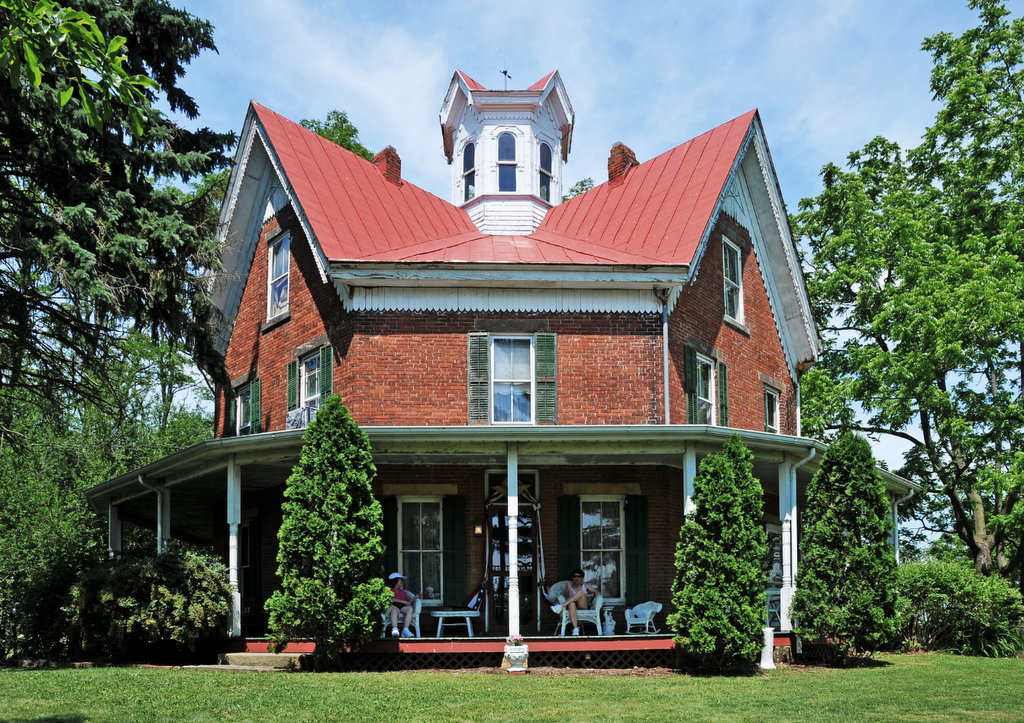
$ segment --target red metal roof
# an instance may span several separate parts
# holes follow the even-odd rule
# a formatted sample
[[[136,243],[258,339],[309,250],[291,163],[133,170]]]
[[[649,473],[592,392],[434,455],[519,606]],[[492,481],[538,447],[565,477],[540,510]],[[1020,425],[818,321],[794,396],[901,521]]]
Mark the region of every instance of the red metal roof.
[[[275,156],[320,248],[330,261],[453,263],[690,265],[756,115],[754,110],[629,170],[626,174],[550,209],[536,232],[529,236],[490,236],[481,233],[462,209],[404,180],[400,185],[388,181],[373,164],[255,102],[253,106]]]
[[[534,91],[538,91],[543,90],[552,76],[554,75],[555,71],[551,71],[551,72],[527,88],[527,90]]]
[[[690,264],[702,239],[757,112],[753,110],[627,171],[624,175],[554,207],[545,216],[534,236],[562,239],[563,243],[594,244],[670,264]]]

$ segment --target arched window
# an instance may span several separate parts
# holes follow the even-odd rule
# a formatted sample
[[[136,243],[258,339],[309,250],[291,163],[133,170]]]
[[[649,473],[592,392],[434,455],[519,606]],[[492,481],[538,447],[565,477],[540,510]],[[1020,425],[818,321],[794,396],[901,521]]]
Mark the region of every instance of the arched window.
[[[470,143],[465,148],[463,152],[463,170],[464,192],[464,201],[469,201],[475,197],[475,148],[474,144]]]
[[[498,140],[498,191],[503,192],[516,192],[516,146],[515,137],[512,133],[506,132],[499,135]]]
[[[539,193],[541,199],[550,203],[550,193],[552,178],[552,152],[550,146],[543,142],[540,147]]]

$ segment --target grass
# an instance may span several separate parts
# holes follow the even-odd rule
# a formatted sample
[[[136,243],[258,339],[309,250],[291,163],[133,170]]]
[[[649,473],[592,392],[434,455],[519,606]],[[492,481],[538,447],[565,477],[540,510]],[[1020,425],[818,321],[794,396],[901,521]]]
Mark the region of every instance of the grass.
[[[514,676],[477,673],[287,674],[123,668],[63,669],[54,670],[0,669],[0,720],[124,721],[175,720],[290,721],[346,720],[457,721],[507,720],[594,721],[631,720],[824,721],[1024,721],[1024,660],[975,658],[930,654],[881,656],[880,665],[846,670],[818,669],[781,670],[750,677],[698,677],[683,675],[652,677],[567,675],[563,676]]]

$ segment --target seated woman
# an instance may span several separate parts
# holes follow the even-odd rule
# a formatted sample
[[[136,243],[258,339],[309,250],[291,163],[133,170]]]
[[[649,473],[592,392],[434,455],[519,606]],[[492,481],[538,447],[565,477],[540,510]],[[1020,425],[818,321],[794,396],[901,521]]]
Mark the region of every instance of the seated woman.
[[[584,582],[584,572],[578,568],[572,571],[571,578],[567,583],[568,591],[565,602],[551,606],[552,611],[559,615],[562,611],[567,608],[572,626],[572,634],[577,636],[580,634],[577,616],[577,609],[587,610],[589,606],[588,596],[596,595],[599,591]]]
[[[390,620],[392,637],[399,637],[398,618],[400,612],[404,612],[403,625],[400,636],[404,638],[414,637],[409,628],[413,615],[415,595],[404,589],[404,577],[398,572],[393,572],[389,577],[389,583],[392,587],[394,598],[387,612]]]

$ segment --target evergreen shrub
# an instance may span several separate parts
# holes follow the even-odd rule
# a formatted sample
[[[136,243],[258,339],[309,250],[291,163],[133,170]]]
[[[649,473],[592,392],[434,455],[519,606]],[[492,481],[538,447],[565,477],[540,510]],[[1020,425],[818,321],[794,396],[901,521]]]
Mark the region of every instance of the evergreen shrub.
[[[187,549],[172,542],[168,549],[159,555],[135,556],[105,563],[85,574],[71,589],[70,601],[65,610],[69,623],[69,653],[118,660],[152,660],[183,655],[197,650],[201,644],[217,641],[226,637],[231,607],[231,590],[226,566],[213,556]]]

